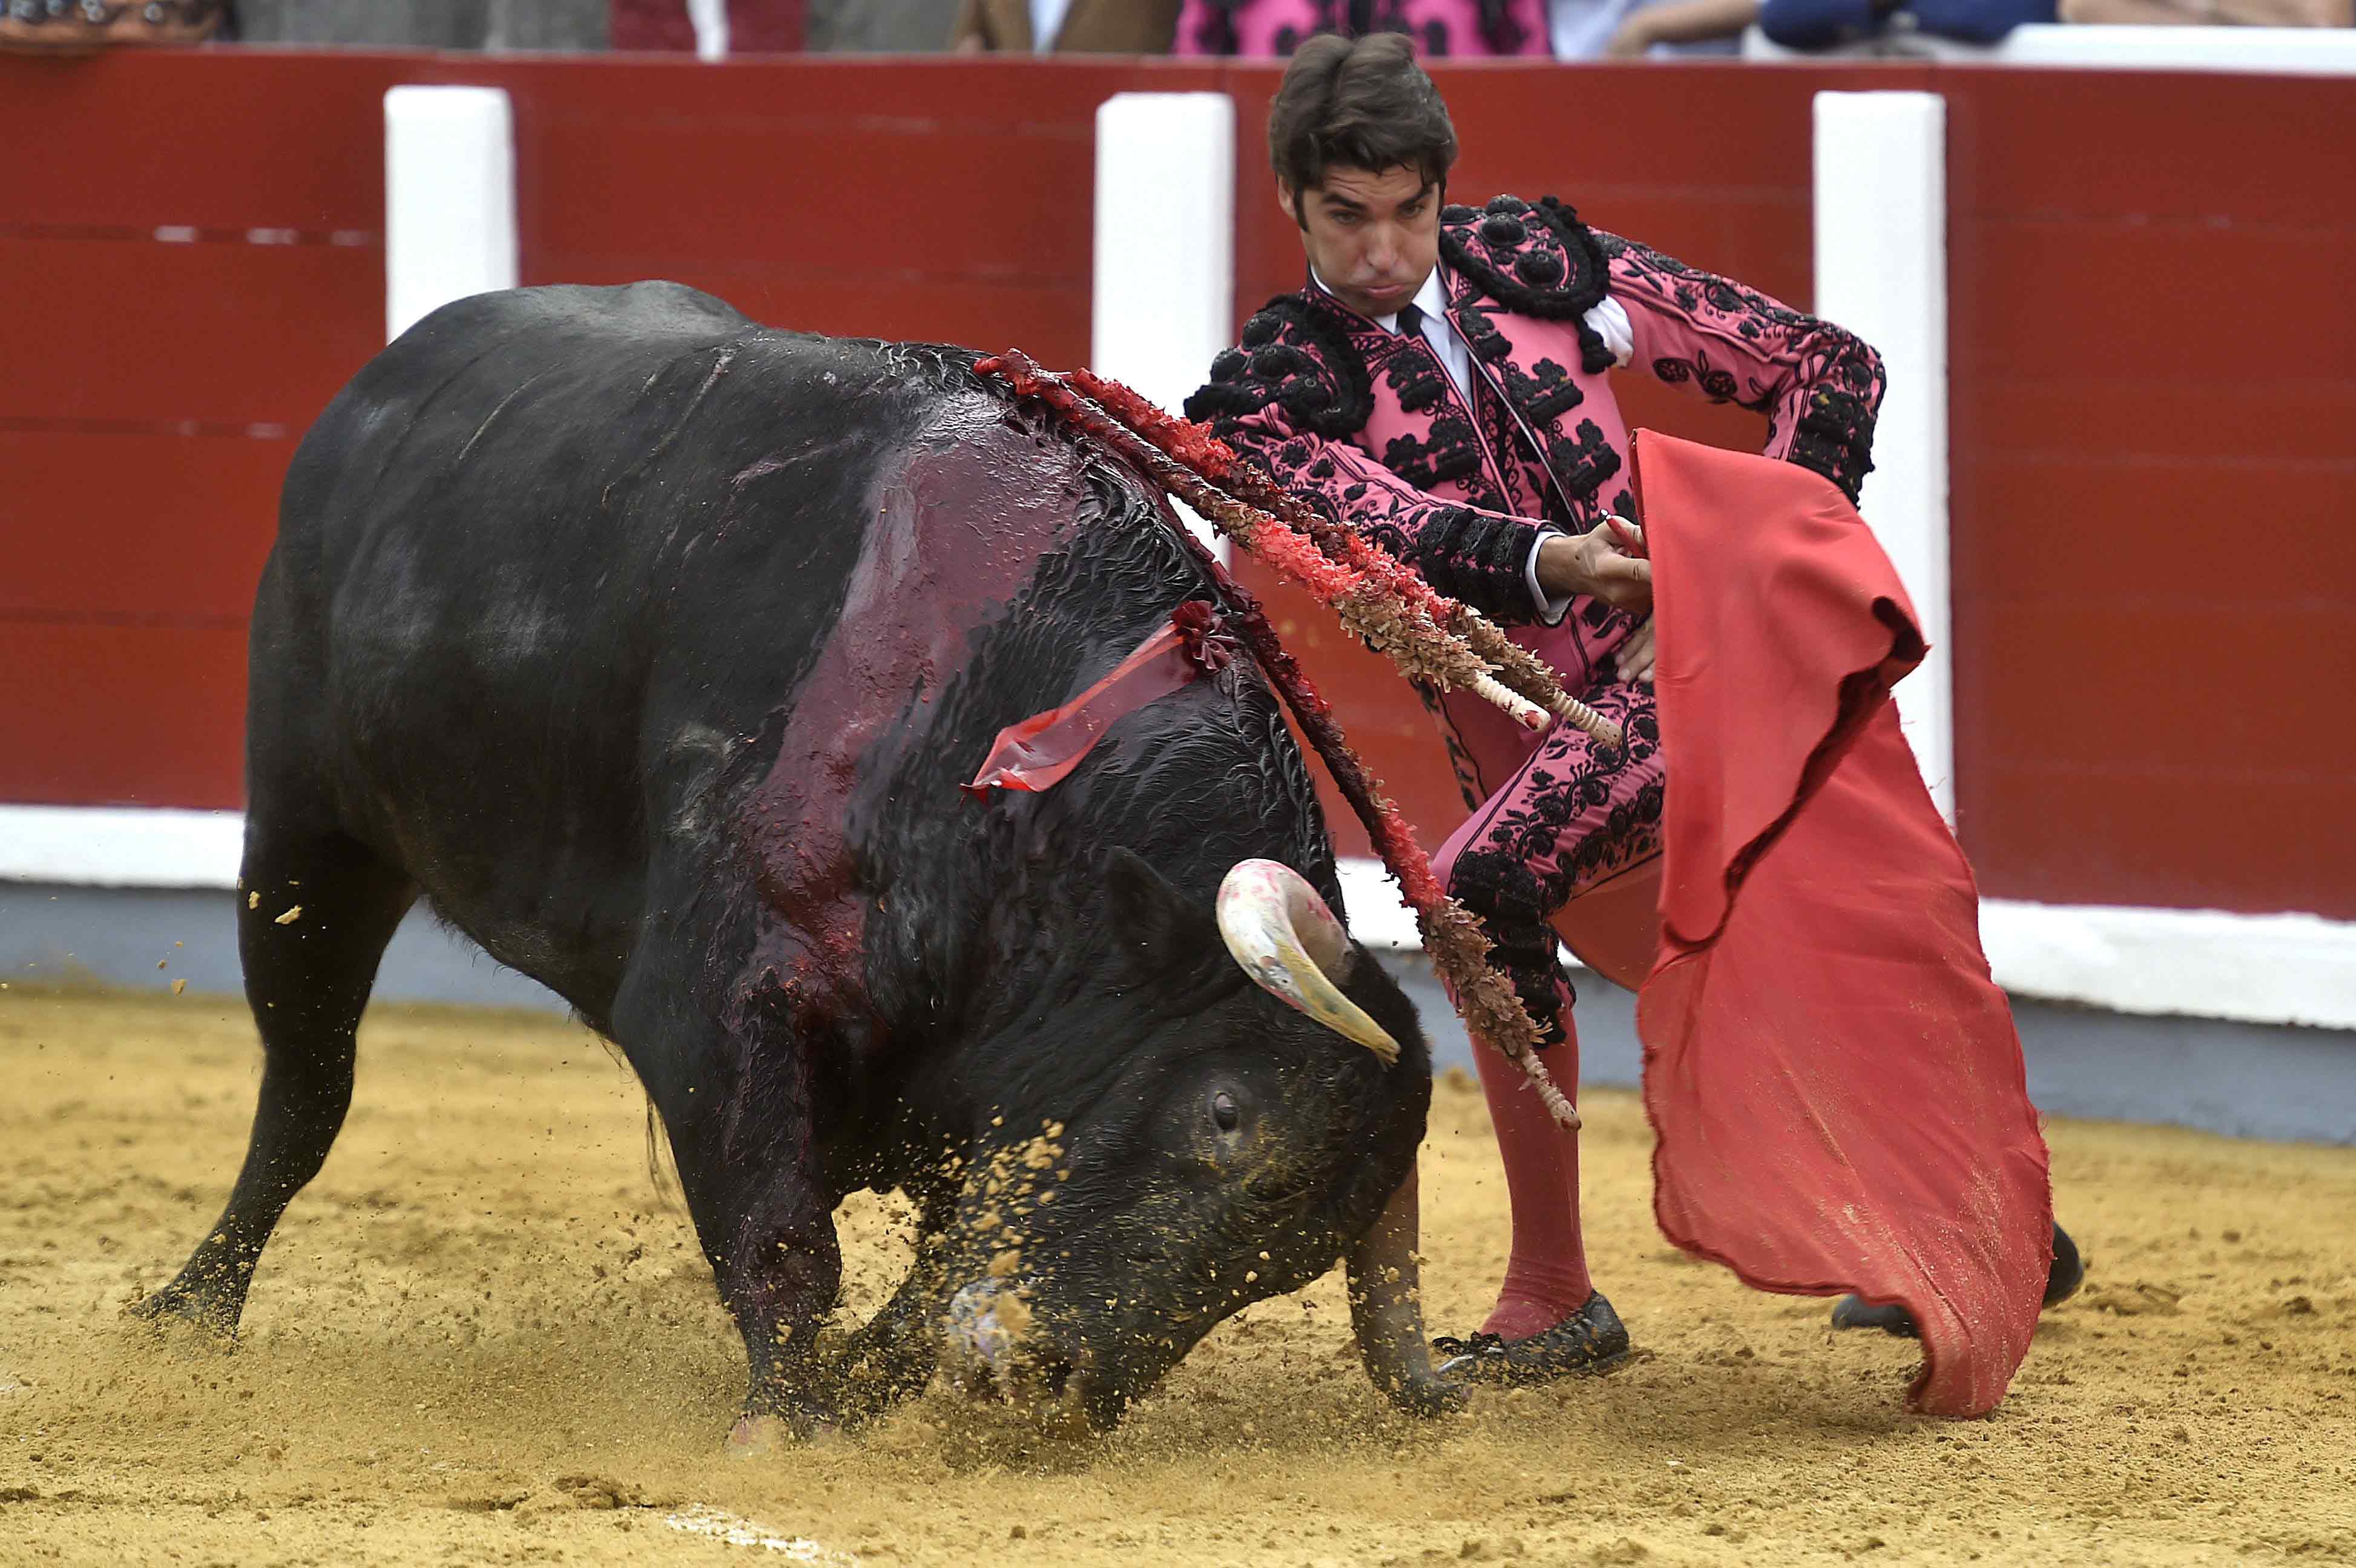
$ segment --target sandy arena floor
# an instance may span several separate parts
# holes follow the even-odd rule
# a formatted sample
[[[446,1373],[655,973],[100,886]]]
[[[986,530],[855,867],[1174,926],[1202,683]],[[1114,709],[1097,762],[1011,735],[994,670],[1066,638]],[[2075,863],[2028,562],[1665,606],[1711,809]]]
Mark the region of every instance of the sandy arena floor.
[[[1387,1416],[1355,1366],[1335,1279],[1230,1321],[1109,1441],[1050,1450],[937,1390],[862,1439],[748,1463],[722,1456],[742,1366],[681,1211],[648,1182],[639,1092],[596,1040],[573,1026],[520,1015],[382,1010],[364,1031],[359,1092],[342,1143],[264,1261],[235,1354],[161,1346],[121,1318],[122,1305],[166,1279],[225,1196],[252,1114],[259,1054],[241,1004],[15,991],[0,997],[0,1562],[100,1563],[642,1563],[1400,1564],[1467,1559],[1581,1563],[2356,1562],[2356,1151],[2247,1144],[2190,1133],[2063,1122],[2051,1130],[2062,1212],[2093,1262],[2089,1292],[2049,1320],[2008,1401],[1993,1420],[1959,1425],[1901,1414],[1908,1344],[1826,1332],[1825,1303],[1760,1295],[1668,1249],[1648,1219],[1647,1130],[1632,1097],[1589,1096],[1589,1214],[1596,1272],[1650,1357],[1611,1379],[1480,1400],[1469,1415],[1423,1428]],[[1426,1162],[1428,1277],[1436,1325],[1465,1327],[1503,1266],[1503,1197],[1478,1094],[1462,1079],[1439,1095]],[[878,1300],[906,1245],[892,1206],[863,1202],[845,1220],[854,1310]]]

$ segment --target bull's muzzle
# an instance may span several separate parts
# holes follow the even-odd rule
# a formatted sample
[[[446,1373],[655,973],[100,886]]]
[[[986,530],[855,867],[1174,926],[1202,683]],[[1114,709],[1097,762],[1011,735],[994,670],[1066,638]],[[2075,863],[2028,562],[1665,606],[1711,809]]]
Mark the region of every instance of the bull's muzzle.
[[[1027,1283],[989,1278],[964,1286],[951,1298],[944,1320],[942,1366],[953,1383],[973,1396],[1008,1403],[1044,1430],[1077,1434],[1097,1424],[1088,1400],[1090,1374],[1087,1354],[1066,1351],[1040,1326],[1031,1307]]]
[[[1253,982],[1311,1017],[1371,1050],[1387,1065],[1397,1062],[1400,1049],[1396,1039],[1341,991],[1355,960],[1355,950],[1342,924],[1303,876],[1287,865],[1264,859],[1247,859],[1235,865],[1224,878],[1216,900],[1217,923],[1228,950]]]

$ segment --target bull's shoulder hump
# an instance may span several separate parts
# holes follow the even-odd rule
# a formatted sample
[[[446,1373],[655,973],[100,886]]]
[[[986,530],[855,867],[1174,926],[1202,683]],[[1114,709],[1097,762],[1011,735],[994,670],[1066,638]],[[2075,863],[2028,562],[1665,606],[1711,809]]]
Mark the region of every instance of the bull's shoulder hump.
[[[690,286],[665,280],[607,286],[557,285],[494,291],[458,299],[426,315],[406,330],[380,360],[428,361],[455,353],[473,353],[489,340],[563,337],[576,341],[661,342],[722,338],[761,329],[724,301]]]

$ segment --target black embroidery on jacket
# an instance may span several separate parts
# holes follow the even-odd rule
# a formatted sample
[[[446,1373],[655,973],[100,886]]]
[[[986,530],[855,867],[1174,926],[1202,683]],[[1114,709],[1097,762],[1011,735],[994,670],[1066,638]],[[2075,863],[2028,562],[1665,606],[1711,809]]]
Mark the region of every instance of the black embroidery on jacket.
[[[1381,374],[1406,412],[1430,413],[1431,425],[1422,435],[1404,435],[1387,440],[1378,457],[1384,467],[1418,489],[1429,492],[1443,482],[1462,486],[1470,501],[1492,510],[1507,510],[1488,479],[1480,438],[1451,390],[1447,376],[1436,356],[1419,339],[1399,338],[1386,345]]]
[[[1365,537],[1409,563],[1442,595],[1461,599],[1495,619],[1526,623],[1533,616],[1523,572],[1531,540],[1528,526],[1510,518],[1489,515],[1468,507],[1440,505],[1422,510],[1421,515],[1402,511],[1386,516],[1355,520]]]
[[[1419,340],[1403,339],[1360,319],[1326,295],[1307,290],[1272,301],[1247,323],[1241,346],[1218,356],[1211,381],[1186,401],[1185,412],[1330,516],[1336,507],[1324,489],[1342,476],[1319,444],[1358,445],[1373,410],[1373,374],[1403,395],[1431,396],[1445,381],[1435,358]],[[1501,504],[1472,426],[1442,389],[1431,409],[1434,425],[1422,438],[1393,443],[1381,463],[1419,490],[1451,478],[1462,485],[1469,507],[1361,483],[1349,486],[1347,522],[1410,564],[1440,592],[1463,600],[1501,624],[1526,624],[1535,617],[1523,570],[1534,538],[1530,525]],[[1281,432],[1250,417],[1272,407],[1281,416]]]
[[[1854,506],[1858,502],[1863,479],[1872,467],[1870,452],[1878,414],[1878,388],[1881,379],[1879,357],[1863,342],[1843,332],[1844,344],[1834,354],[1828,378],[1834,384],[1817,387],[1809,396],[1795,430],[1789,458],[1819,473],[1835,484]]]
[[[1484,40],[1494,54],[1512,55],[1519,53],[1529,34],[1511,0],[1479,0],[1480,26]]]
[[[1514,311],[1541,318],[1575,321],[1585,371],[1601,374],[1615,362],[1608,347],[1584,317],[1608,295],[1608,261],[1593,235],[1571,209],[1549,195],[1533,205],[1506,195],[1490,201],[1477,222],[1468,209],[1451,208],[1443,213],[1439,246],[1445,260],[1492,298]],[[1449,213],[1465,211],[1463,219],[1451,219]]]
[[[1753,381],[1745,398],[1741,383],[1732,371],[1713,364],[1706,350],[1697,350],[1691,361],[1668,356],[1655,359],[1652,372],[1663,382],[1675,385],[1694,381],[1709,400],[1716,403],[1732,402],[1744,408],[1762,413],[1772,410],[1777,399],[1773,389]],[[1755,323],[1745,324],[1756,330]]]
[[[1226,351],[1212,363],[1211,381],[1186,400],[1183,412],[1191,419],[1210,423],[1221,439],[1229,439],[1236,421],[1275,403],[1295,427],[1329,439],[1347,439],[1362,429],[1373,412],[1372,385],[1365,360],[1340,325],[1297,293],[1272,299],[1245,324],[1241,349]],[[1290,332],[1306,339],[1314,352],[1280,340]]]
[[[1569,370],[1550,359],[1541,359],[1526,371],[1508,360],[1500,361],[1496,369],[1518,411],[1534,424],[1552,421],[1582,403],[1585,395]]]
[[[1601,484],[1622,469],[1620,455],[1614,451],[1600,427],[1591,420],[1580,420],[1570,435],[1555,434],[1549,440],[1548,464],[1575,503],[1590,503]]]
[[[1660,853],[1664,789],[1658,768],[1659,728],[1653,696],[1643,688],[1615,682],[1590,690],[1584,700],[1622,725],[1626,743],[1619,749],[1585,742],[1569,746],[1549,764],[1533,764],[1509,809],[1501,810],[1476,841],[1459,855],[1451,870],[1449,888],[1482,923],[1494,942],[1526,950],[1540,930],[1551,937],[1550,918],[1578,891]],[[1543,961],[1517,950],[1506,971],[1527,1000],[1525,979],[1536,982],[1552,967],[1551,951]],[[1562,843],[1576,819],[1601,811],[1603,819],[1573,845]]]
[[[1537,459],[1520,433],[1520,425],[1488,377],[1476,372],[1472,400],[1474,422],[1499,460],[1496,467],[1505,488],[1494,509],[1513,515],[1555,521],[1551,489],[1537,476]]]

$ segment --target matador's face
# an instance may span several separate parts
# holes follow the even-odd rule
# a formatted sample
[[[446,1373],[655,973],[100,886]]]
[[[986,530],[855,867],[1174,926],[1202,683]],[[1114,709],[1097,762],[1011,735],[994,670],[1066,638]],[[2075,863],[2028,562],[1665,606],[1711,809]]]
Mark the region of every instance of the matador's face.
[[[1298,192],[1280,177],[1277,187],[1285,213],[1299,223],[1304,250],[1317,275],[1341,302],[1363,315],[1373,317],[1393,315],[1412,299],[1436,263],[1442,187],[1426,180],[1419,170],[1403,166],[1378,172],[1339,166],[1327,168],[1323,185]]]

